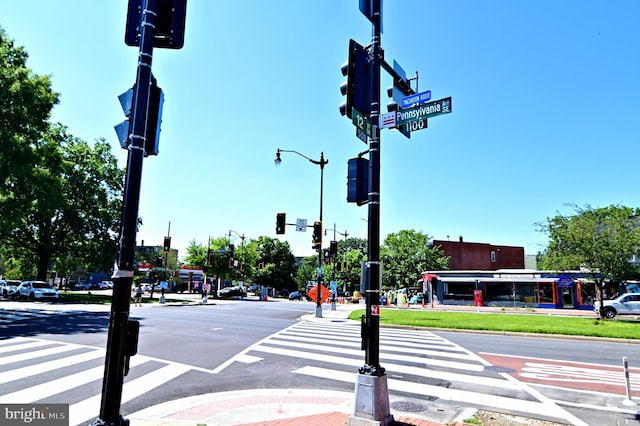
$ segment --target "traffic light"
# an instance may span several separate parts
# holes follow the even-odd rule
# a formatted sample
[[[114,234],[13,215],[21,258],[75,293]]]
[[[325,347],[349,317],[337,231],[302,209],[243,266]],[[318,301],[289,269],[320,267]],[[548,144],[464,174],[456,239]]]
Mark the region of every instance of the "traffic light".
[[[213,258],[214,256],[214,252],[212,249],[208,249],[207,254],[207,265],[210,266],[212,265]]]
[[[166,252],[170,251],[171,243],[171,237],[164,237],[163,248],[164,251]]]
[[[346,100],[341,103],[339,107],[340,113],[347,116],[348,118],[352,118],[352,109],[356,109],[361,114],[366,117],[370,116],[371,108],[371,65],[369,61],[369,55],[366,49],[352,39],[349,41],[349,49],[348,62],[342,65],[341,70],[342,74],[347,77],[347,81],[341,85],[340,90],[343,96],[346,96]]]
[[[406,73],[394,59],[393,66],[394,71],[402,78],[398,79],[394,78],[392,87],[387,88],[387,93],[389,97],[394,100],[387,104],[387,110],[390,112],[398,110],[403,98],[407,96],[415,93],[411,87],[409,82],[406,77]],[[402,125],[396,128],[407,138],[410,138],[410,131],[407,125]]]
[[[153,41],[152,40],[153,47],[179,49],[183,47],[184,41],[186,10],[186,0],[156,0],[156,20]],[[129,0],[125,36],[125,43],[130,46],[138,46],[140,42],[140,29],[142,17],[142,8],[146,1],[142,0]]]
[[[156,78],[152,76],[149,97],[148,113],[147,115],[145,141],[145,156],[154,155],[158,155],[159,151],[159,139],[164,99],[164,96],[161,88],[157,86],[157,82]]]
[[[358,157],[348,160],[347,191],[347,202],[356,202],[358,206],[368,203],[369,183],[369,159]]]
[[[338,246],[337,241],[330,241],[329,254],[329,256],[333,258],[334,257],[337,255]]]
[[[317,250],[320,250],[322,245],[322,222],[318,221],[315,221],[313,226],[312,247],[313,248]]]
[[[234,256],[234,244],[229,244],[228,249],[229,254],[230,258],[233,258]]]
[[[161,88],[157,86],[157,79],[151,75],[148,104],[148,109],[146,113],[146,131],[144,145],[144,153],[145,157],[151,155],[158,155],[159,151],[159,137],[164,99],[164,95]],[[133,132],[133,122],[130,120],[135,102],[136,84],[132,88],[118,96],[121,105],[126,118],[123,122],[114,127],[120,144],[123,149],[127,149],[131,142],[129,137]]]
[[[285,234],[286,218],[286,214],[284,213],[277,213],[276,222],[276,234]]]

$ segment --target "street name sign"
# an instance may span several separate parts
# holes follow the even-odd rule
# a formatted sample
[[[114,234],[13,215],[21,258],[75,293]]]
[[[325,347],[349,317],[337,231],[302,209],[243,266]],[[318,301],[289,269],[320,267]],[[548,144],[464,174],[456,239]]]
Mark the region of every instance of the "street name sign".
[[[422,92],[405,97],[401,100],[401,104],[402,108],[407,108],[417,104],[421,104],[427,102],[431,99],[431,92],[430,90]]]
[[[372,133],[372,123],[366,119],[367,118],[354,108],[352,110],[352,121],[356,128],[369,137],[371,137]]]
[[[395,122],[395,126],[399,126],[403,124],[444,114],[452,113],[452,98],[448,97],[411,108],[403,110],[399,110],[395,112],[396,116]]]

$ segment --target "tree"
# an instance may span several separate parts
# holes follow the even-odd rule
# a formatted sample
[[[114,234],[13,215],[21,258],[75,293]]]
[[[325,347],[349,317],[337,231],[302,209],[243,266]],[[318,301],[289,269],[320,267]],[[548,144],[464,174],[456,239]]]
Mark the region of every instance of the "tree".
[[[58,101],[58,95],[52,91],[49,78],[35,75],[26,67],[27,54],[22,47],[15,47],[0,28],[0,140],[0,238],[3,242],[2,257],[14,259],[23,278],[34,276],[39,279],[46,279],[47,272],[54,260],[68,272],[83,267],[109,269],[114,262],[124,172],[118,169],[115,157],[111,154],[109,145],[103,140],[99,140],[91,147],[85,142],[71,136],[62,125],[49,123],[51,109]]]
[[[278,289],[290,288],[293,284],[292,278],[296,271],[296,261],[288,242],[282,242],[277,239],[264,236],[260,236],[257,241],[257,246],[260,262],[264,264],[261,280],[263,286],[272,287]]]
[[[427,270],[443,270],[448,269],[448,259],[439,247],[433,247],[428,244],[428,235],[412,230],[402,230],[397,233],[388,234],[381,249],[381,256],[383,263],[383,274],[382,283],[385,288],[413,287],[422,273]]]
[[[115,156],[111,153],[109,145],[103,140],[96,141],[93,146],[68,134],[63,126],[55,125],[38,141],[39,148],[32,150],[30,173],[22,171],[20,176],[15,175],[11,177],[16,179],[11,192],[6,192],[0,201],[0,211],[18,210],[9,217],[2,214],[4,224],[0,228],[0,236],[6,245],[4,254],[19,259],[31,259],[22,264],[30,269],[21,271],[28,276],[34,276],[33,259],[36,263],[35,276],[39,279],[45,279],[53,260],[64,270],[58,272],[70,272],[79,268],[108,270],[113,265],[116,253],[117,232],[119,223],[124,172],[118,168]]]
[[[613,205],[601,208],[592,208],[589,204],[582,208],[574,204],[569,204],[575,211],[575,215],[563,215],[559,213],[543,222],[537,224],[539,231],[548,234],[550,240],[547,248],[539,257],[539,265],[541,269],[564,271],[575,270],[586,270],[594,279],[599,297],[601,314],[605,281],[619,281],[637,276],[639,268],[628,260],[640,252],[640,224],[638,216],[640,209]]]

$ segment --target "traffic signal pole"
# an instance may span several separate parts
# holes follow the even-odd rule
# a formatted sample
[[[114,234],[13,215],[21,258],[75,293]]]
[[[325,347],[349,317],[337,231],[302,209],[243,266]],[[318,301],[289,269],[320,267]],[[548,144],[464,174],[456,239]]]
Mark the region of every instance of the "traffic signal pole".
[[[381,277],[380,244],[380,131],[379,123],[380,111],[380,66],[383,59],[383,51],[381,47],[381,0],[371,0],[371,14],[369,18],[372,23],[372,38],[370,48],[372,64],[370,68],[371,78],[371,107],[370,120],[372,124],[372,133],[369,146],[369,183],[368,206],[368,259],[366,263],[365,284],[366,313],[363,334],[365,354],[365,365],[359,368],[356,384],[355,395],[354,414],[349,420],[350,425],[370,424],[389,425],[394,421],[390,411],[387,381],[384,367],[380,366],[379,355],[379,324]]]
[[[132,115],[132,123],[128,153],[119,242],[117,256],[117,268],[114,272],[113,279],[114,283],[102,391],[100,414],[94,425],[117,425],[128,426],[129,422],[120,415],[120,409],[124,377],[127,372],[129,357],[135,354],[135,348],[137,344],[137,323],[129,321],[131,289],[134,271],[134,259],[143,159],[144,155],[148,105],[150,93],[152,54],[153,47],[152,42],[156,19],[156,0],[147,0],[143,9],[138,63]]]

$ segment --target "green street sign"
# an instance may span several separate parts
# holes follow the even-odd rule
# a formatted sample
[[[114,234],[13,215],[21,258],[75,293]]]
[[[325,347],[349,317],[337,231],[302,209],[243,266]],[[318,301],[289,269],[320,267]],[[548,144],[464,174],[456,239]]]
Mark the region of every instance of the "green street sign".
[[[367,117],[364,116],[354,108],[352,108],[352,121],[359,131],[369,137],[373,136],[372,135],[372,123],[365,118]]]
[[[425,119],[444,114],[452,113],[452,97],[446,98],[426,103],[412,108],[396,111],[396,115],[395,126],[399,126],[403,124],[419,120]]]

